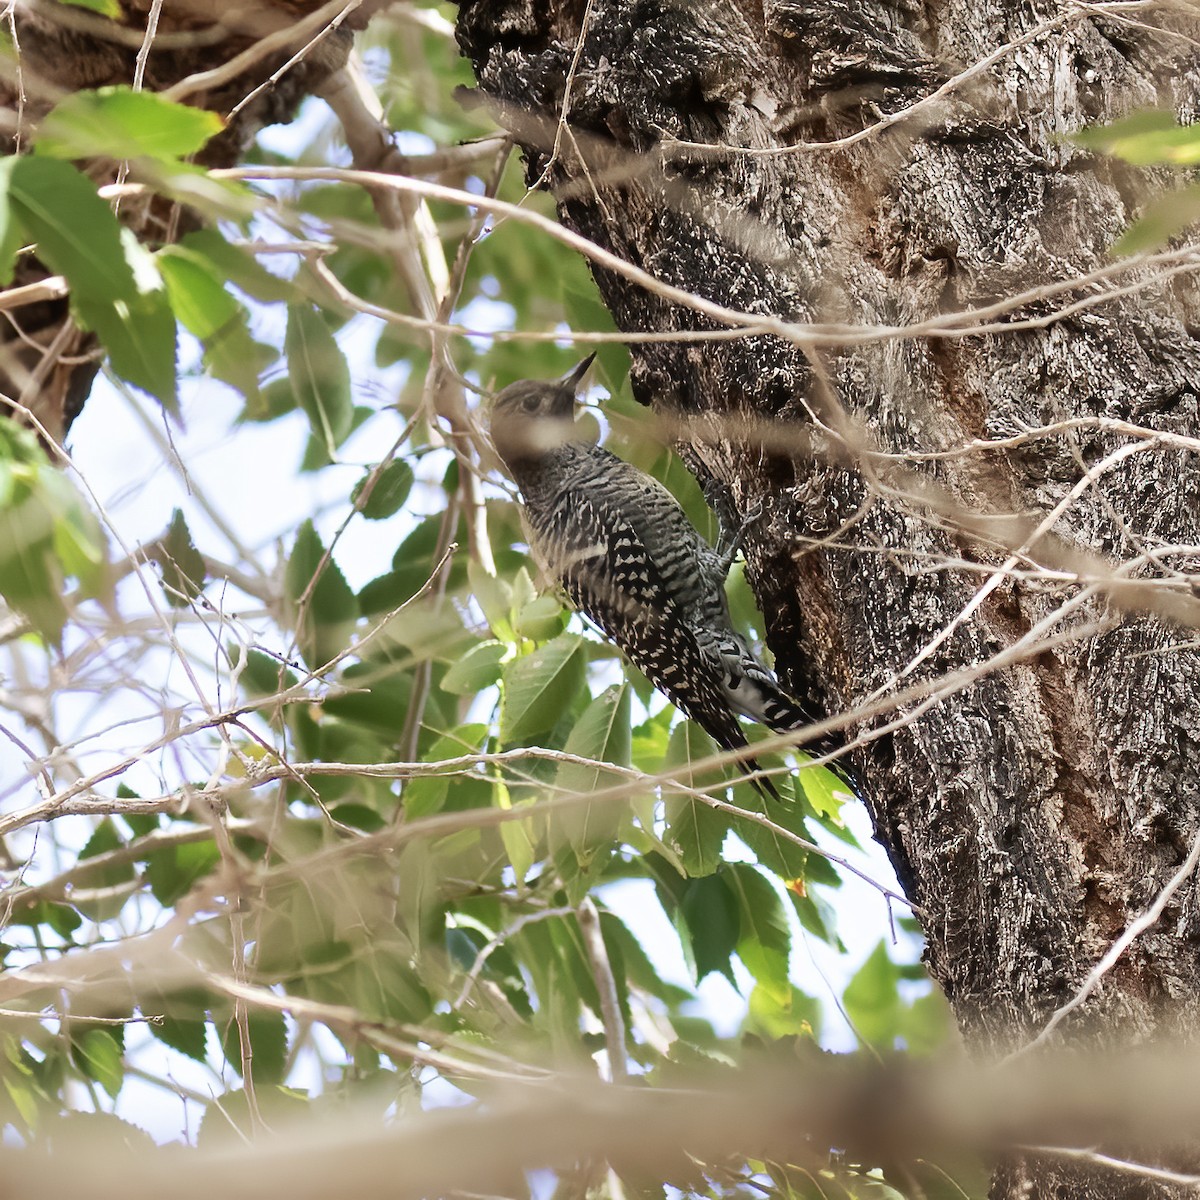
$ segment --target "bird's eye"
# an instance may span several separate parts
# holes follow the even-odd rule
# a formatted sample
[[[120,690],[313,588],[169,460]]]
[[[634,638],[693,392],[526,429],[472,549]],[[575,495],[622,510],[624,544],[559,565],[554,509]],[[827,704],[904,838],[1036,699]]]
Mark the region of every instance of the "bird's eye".
[[[532,414],[538,410],[539,406],[539,397],[530,395],[524,398],[521,405],[524,412]]]

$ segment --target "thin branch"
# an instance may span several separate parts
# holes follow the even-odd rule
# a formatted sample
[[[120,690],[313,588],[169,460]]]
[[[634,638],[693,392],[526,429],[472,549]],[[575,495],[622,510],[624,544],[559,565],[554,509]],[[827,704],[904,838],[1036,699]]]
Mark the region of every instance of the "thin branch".
[[[609,1068],[609,1080],[613,1083],[622,1083],[628,1078],[625,1043],[625,1031],[615,979],[602,932],[599,913],[590,895],[579,904],[576,915],[599,998],[601,1020],[604,1030]]]

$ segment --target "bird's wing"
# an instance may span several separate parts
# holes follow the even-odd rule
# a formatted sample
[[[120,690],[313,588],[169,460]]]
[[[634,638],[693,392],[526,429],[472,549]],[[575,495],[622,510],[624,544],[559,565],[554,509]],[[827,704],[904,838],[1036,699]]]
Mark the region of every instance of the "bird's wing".
[[[679,709],[694,720],[725,749],[736,750],[748,745],[723,691],[721,666],[702,645],[673,596],[673,590],[630,521],[600,493],[579,488],[563,493],[536,541],[550,573],[561,581],[573,604],[589,617]]]

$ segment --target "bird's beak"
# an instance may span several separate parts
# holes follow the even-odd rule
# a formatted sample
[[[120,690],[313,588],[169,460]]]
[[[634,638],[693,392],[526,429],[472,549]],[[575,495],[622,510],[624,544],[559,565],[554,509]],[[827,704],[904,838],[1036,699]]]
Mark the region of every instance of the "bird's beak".
[[[582,360],[566,375],[560,380],[563,386],[569,388],[573,394],[577,393],[584,377],[591,366],[596,356],[595,351]]]

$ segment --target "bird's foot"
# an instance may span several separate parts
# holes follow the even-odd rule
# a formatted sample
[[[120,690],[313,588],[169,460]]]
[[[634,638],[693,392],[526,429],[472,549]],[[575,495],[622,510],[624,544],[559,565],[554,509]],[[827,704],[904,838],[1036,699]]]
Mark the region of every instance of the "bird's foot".
[[[729,537],[727,529],[723,529],[718,546],[722,574],[727,576],[743,545],[748,531],[764,516],[765,510],[763,503],[760,499],[742,519],[739,528]]]

